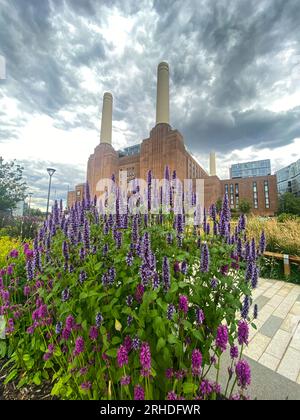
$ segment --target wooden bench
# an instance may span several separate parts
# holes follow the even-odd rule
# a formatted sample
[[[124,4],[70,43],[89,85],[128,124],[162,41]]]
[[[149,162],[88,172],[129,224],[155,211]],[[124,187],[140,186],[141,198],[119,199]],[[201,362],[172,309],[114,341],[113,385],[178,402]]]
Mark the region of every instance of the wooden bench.
[[[265,253],[264,251],[264,256],[268,257],[272,257],[274,258],[283,260],[284,268],[284,274],[286,277],[290,276],[291,271],[290,266],[290,262],[293,262],[297,264],[300,264],[300,257],[296,256],[291,256],[287,254],[285,254],[270,252],[266,251]]]

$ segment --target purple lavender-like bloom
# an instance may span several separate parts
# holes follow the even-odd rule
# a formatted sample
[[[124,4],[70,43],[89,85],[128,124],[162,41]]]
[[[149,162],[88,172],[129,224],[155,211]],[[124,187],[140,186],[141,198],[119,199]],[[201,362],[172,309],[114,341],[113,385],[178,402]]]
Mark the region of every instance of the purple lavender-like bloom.
[[[186,275],[188,270],[188,266],[186,261],[183,261],[181,265],[181,270],[182,274]]]
[[[215,277],[214,276],[211,280],[210,285],[213,290],[217,288],[218,284],[218,279]]]
[[[258,267],[255,264],[252,271],[251,284],[252,288],[255,289],[257,288],[258,281],[259,271]]]
[[[222,352],[226,351],[228,340],[228,329],[226,325],[220,325],[217,330],[216,345]]]
[[[173,242],[173,235],[170,233],[168,233],[166,239],[167,239],[167,243],[170,244],[174,243]]]
[[[205,316],[203,310],[198,307],[197,307],[195,311],[196,315],[196,322],[198,325],[198,326],[202,325],[205,319]]]
[[[126,298],[126,305],[130,307],[132,305],[133,301],[133,297],[132,295],[128,295]]]
[[[104,257],[105,256],[106,256],[108,252],[109,248],[108,244],[105,244],[103,247],[102,253]]]
[[[69,253],[68,244],[65,240],[62,245],[62,252],[66,262],[67,261],[69,260]]]
[[[62,329],[62,322],[57,322],[56,326],[55,327],[55,332],[57,335],[61,333]]]
[[[231,359],[235,359],[238,358],[239,351],[237,346],[232,346],[230,349],[230,355]]]
[[[114,267],[110,267],[112,268],[109,268],[108,273],[108,282],[111,286],[113,284],[116,278],[116,269]]]
[[[83,337],[79,336],[76,340],[75,342],[75,346],[74,355],[78,355],[84,352],[85,344]]]
[[[238,238],[237,240],[236,251],[238,256],[241,257],[242,255],[242,242],[241,238]]]
[[[238,341],[240,345],[246,344],[247,345],[248,345],[249,333],[249,328],[248,323],[244,320],[240,320],[238,324]]]
[[[133,317],[130,315],[128,315],[127,320],[127,325],[130,326],[133,321]]]
[[[68,301],[70,297],[70,293],[69,288],[66,288],[62,291],[61,296],[61,300],[64,302]]]
[[[79,283],[81,284],[85,283],[84,282],[87,278],[87,273],[86,275],[85,271],[80,271],[79,278]]]
[[[252,278],[253,274],[254,264],[252,260],[248,261],[246,270],[245,275],[245,279],[246,283],[250,283],[249,282]]]
[[[98,328],[95,326],[91,326],[89,332],[89,337],[92,341],[96,341],[98,337]]]
[[[163,280],[164,290],[167,291],[170,289],[170,267],[168,258],[165,256],[164,258],[163,256],[162,272],[162,276]]]
[[[250,386],[251,382],[251,370],[249,365],[246,360],[239,360],[236,366],[236,372],[238,384],[242,389],[246,389],[249,384]]]
[[[132,340],[130,336],[128,335],[127,335],[124,340],[124,343],[123,344],[129,354],[130,350],[131,352],[132,346]]]
[[[254,306],[253,315],[254,319],[257,319],[258,317],[258,306],[256,303]]]
[[[182,311],[185,315],[188,311],[188,302],[189,304],[187,296],[183,295],[180,295],[179,298],[179,311]]]
[[[246,229],[246,218],[244,214],[242,214],[239,219],[238,223],[238,227],[237,232],[240,233]]]
[[[264,254],[264,253],[266,249],[266,238],[265,233],[266,232],[262,231],[259,243],[259,250],[261,255]]]
[[[143,342],[141,346],[140,353],[140,362],[143,369],[144,370],[149,372],[150,375],[151,365],[151,353],[149,344],[147,342]]]
[[[132,346],[133,350],[137,351],[138,350],[139,350],[141,343],[140,339],[138,337],[134,337],[132,341]]]
[[[169,391],[167,395],[167,398],[166,399],[171,401],[172,400],[178,400],[178,398],[177,394],[173,391]]]
[[[29,285],[25,285],[23,291],[25,297],[28,297],[30,294],[31,290]]]
[[[126,257],[126,263],[128,266],[132,266],[133,262],[133,254],[130,250],[130,253],[129,251]]]
[[[168,320],[172,320],[175,313],[176,313],[176,309],[174,305],[173,304],[169,304],[168,306],[167,313],[167,318]]]
[[[201,256],[200,271],[203,272],[208,272],[209,270],[210,257],[209,253],[209,249],[206,243],[205,242],[202,246],[201,251]]]
[[[194,349],[192,353],[191,361],[192,367],[192,372],[195,377],[201,373],[202,359],[202,355],[199,349]]]
[[[142,284],[138,284],[136,290],[135,294],[135,298],[139,304],[140,302],[141,304],[143,297],[143,295],[145,290],[143,285]]]
[[[160,285],[160,281],[159,276],[157,272],[156,271],[153,275],[153,288],[154,290],[158,289]]]
[[[131,377],[127,375],[123,376],[120,380],[120,382],[121,386],[128,386],[131,382]]]
[[[71,331],[72,331],[75,325],[75,320],[73,316],[72,315],[68,315],[66,319],[66,328]]]
[[[19,253],[18,250],[15,249],[11,251],[9,255],[11,258],[18,258]]]
[[[256,239],[252,238],[250,247],[251,251],[251,257],[253,261],[255,261],[257,257],[256,245],[255,240]]]
[[[207,396],[211,394],[213,391],[213,387],[209,380],[205,379],[201,381],[200,388],[200,392],[203,396]]]
[[[250,300],[249,296],[245,296],[244,301],[242,306],[241,315],[243,319],[247,319],[249,313],[250,305]]]
[[[134,387],[134,400],[144,400],[145,398],[144,389],[139,385],[138,385]]]
[[[90,228],[89,223],[87,219],[85,219],[84,225],[83,240],[86,251],[90,249]]]
[[[101,312],[97,313],[95,318],[96,326],[99,328],[103,322],[104,319],[101,313],[99,313]]]
[[[128,363],[128,353],[125,347],[126,346],[121,345],[120,346],[117,353],[117,359],[118,365],[121,369],[125,364],[126,366]]]

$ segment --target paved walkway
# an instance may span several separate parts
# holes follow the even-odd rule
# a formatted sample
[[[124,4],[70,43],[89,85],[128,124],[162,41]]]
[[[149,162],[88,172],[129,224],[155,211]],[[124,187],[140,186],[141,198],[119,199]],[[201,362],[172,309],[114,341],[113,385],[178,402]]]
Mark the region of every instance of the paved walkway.
[[[256,322],[257,330],[251,328],[249,346],[245,349],[244,354],[257,362],[295,382],[300,384],[300,286],[280,281],[260,279],[259,286],[253,293],[254,303],[258,303],[259,313],[258,319]]]

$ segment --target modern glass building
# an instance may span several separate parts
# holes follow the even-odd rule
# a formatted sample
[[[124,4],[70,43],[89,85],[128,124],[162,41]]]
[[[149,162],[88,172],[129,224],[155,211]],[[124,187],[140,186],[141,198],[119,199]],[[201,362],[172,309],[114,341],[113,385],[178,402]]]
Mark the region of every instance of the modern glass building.
[[[296,196],[300,197],[300,159],[286,167],[281,169],[276,172],[277,180],[277,185],[279,194],[282,194],[286,192],[291,192]]]
[[[230,178],[244,178],[262,176],[266,176],[271,175],[271,163],[269,159],[264,160],[243,163],[233,164],[230,169]]]

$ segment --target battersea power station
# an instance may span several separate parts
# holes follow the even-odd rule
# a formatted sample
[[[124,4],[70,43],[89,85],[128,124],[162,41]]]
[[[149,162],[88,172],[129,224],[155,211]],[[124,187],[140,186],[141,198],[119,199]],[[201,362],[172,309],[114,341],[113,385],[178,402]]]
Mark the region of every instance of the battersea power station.
[[[157,66],[156,122],[148,137],[144,139],[140,143],[121,150],[115,150],[112,143],[112,127],[113,97],[111,93],[104,92],[101,123],[100,141],[89,158],[87,166],[87,183],[89,184],[91,196],[97,195],[96,186],[99,180],[109,178],[114,174],[117,181],[121,171],[126,171],[128,182],[136,178],[141,178],[146,180],[148,171],[151,170],[155,178],[163,179],[166,166],[168,166],[171,174],[175,169],[178,177],[182,182],[186,179],[204,179],[204,203],[206,208],[221,199],[227,191],[231,208],[238,210],[240,202],[245,200],[250,203],[252,214],[269,216],[274,215],[277,208],[277,189],[276,176],[272,175],[238,178],[233,178],[222,180],[217,176],[215,152],[210,153],[209,173],[202,168],[196,160],[186,149],[184,139],[181,133],[170,125],[169,110],[169,66],[166,62],[162,62]],[[86,183],[75,185],[75,190],[68,192],[67,203],[69,207],[77,201],[82,200]]]

